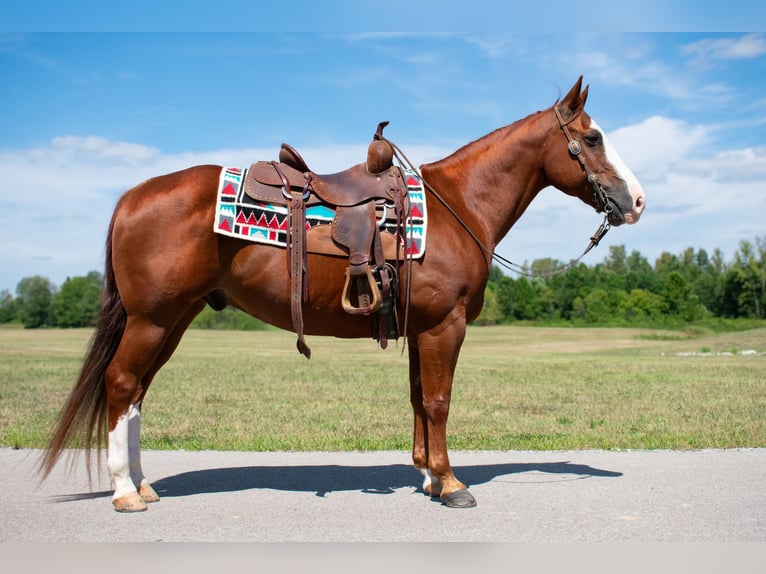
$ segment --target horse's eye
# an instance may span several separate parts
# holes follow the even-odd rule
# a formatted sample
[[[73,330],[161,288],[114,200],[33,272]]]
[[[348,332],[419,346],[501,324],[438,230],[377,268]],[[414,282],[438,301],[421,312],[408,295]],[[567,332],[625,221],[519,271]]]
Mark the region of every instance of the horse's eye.
[[[602,143],[602,137],[600,132],[594,130],[594,131],[589,132],[583,136],[584,141],[591,147],[596,147]]]

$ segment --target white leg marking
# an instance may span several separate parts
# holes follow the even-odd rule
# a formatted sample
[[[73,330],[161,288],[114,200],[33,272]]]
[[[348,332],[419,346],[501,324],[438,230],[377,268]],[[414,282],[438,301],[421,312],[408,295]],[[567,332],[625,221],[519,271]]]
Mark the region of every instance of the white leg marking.
[[[136,492],[136,487],[131,478],[130,441],[130,419],[140,413],[134,404],[129,406],[127,413],[119,417],[115,428],[108,435],[108,442],[107,465],[114,490],[113,501],[132,492]]]
[[[140,440],[141,412],[140,408],[142,404],[138,403],[129,409],[128,424],[128,448],[130,475],[136,487],[140,486],[142,482],[146,482],[141,465]]]
[[[424,492],[433,492],[438,493],[441,487],[440,481],[435,477],[432,474],[429,469],[425,468],[426,469],[421,468],[420,471],[424,476],[423,487]]]

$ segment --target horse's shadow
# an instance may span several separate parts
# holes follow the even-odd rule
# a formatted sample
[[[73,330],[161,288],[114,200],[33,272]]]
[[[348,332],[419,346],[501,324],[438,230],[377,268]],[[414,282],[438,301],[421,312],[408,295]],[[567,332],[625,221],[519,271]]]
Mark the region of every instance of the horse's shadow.
[[[195,470],[166,477],[153,482],[153,486],[161,497],[179,497],[260,489],[267,489],[296,492],[312,492],[320,498],[331,492],[346,491],[358,491],[369,494],[390,494],[400,488],[411,488],[422,493],[420,473],[410,465],[395,464],[382,466],[305,465],[291,466],[250,466]],[[567,461],[560,462],[495,464],[455,467],[455,472],[469,487],[486,483],[498,477],[504,477],[511,482],[546,482],[581,479],[593,477],[613,478],[622,476],[621,472],[606,470]],[[53,502],[63,502],[111,496],[112,491],[102,491],[55,496]],[[520,481],[522,473],[529,473]]]

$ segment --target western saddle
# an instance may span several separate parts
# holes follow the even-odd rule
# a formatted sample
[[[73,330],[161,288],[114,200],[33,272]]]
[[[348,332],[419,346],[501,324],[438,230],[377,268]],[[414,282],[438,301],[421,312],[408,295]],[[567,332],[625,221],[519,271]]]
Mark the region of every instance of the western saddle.
[[[409,211],[409,203],[401,169],[393,164],[393,147],[381,134],[388,121],[379,124],[368,149],[367,160],[338,173],[319,175],[312,171],[297,151],[288,144],[282,144],[278,161],[259,161],[252,164],[247,172],[244,187],[245,193],[255,200],[288,207],[287,266],[291,281],[291,308],[293,325],[298,337],[297,345],[299,352],[310,358],[310,350],[304,339],[302,305],[308,300],[306,208],[317,204],[333,208],[335,215],[329,230],[322,239],[330,249],[322,252],[349,256],[341,302],[344,310],[353,315],[374,315],[374,337],[384,349],[388,338],[398,338],[398,324],[396,313],[397,273],[405,239],[404,222]],[[378,219],[379,209],[386,210],[386,205],[393,207],[397,229],[393,244],[382,239]],[[395,267],[386,263],[386,259],[396,259]]]

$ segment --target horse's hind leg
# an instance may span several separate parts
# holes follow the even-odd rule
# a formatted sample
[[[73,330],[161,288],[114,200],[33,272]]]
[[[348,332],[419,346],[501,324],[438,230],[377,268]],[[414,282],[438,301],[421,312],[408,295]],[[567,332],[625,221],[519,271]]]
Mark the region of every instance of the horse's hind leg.
[[[171,357],[176,349],[189,325],[196,316],[204,307],[204,302],[200,301],[192,306],[186,314],[177,324],[171,333],[166,339],[161,351],[150,369],[144,377],[141,384],[141,392],[136,404],[137,408],[128,421],[128,449],[130,476],[144,502],[149,503],[157,502],[160,498],[145,476],[141,464],[140,433],[141,411],[143,404],[144,398],[154,377],[160,369]]]
[[[108,421],[108,438],[107,465],[114,490],[112,502],[117,511],[134,512],[146,509],[146,503],[140,496],[131,477],[130,458],[130,438],[140,426],[140,398],[142,394],[142,379],[147,373],[162,350],[168,334],[167,330],[140,317],[133,316],[128,318],[123,336],[116,352],[105,374]]]

